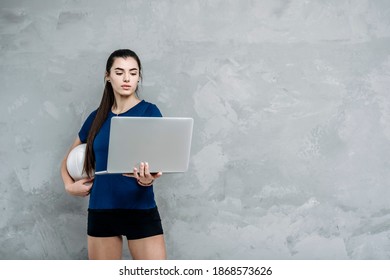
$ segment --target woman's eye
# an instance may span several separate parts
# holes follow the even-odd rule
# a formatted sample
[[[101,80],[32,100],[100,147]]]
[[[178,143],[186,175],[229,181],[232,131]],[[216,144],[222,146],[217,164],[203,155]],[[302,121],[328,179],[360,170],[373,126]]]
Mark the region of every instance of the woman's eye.
[[[138,74],[136,73],[129,73],[133,76],[136,76]]]
[[[123,74],[121,73],[116,73],[116,75],[120,76],[121,75]]]

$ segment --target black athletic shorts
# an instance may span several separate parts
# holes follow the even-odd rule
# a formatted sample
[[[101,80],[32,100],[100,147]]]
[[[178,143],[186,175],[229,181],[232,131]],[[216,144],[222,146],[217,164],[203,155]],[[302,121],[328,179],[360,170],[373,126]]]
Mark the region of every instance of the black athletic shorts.
[[[88,209],[88,227],[87,231],[89,236],[98,237],[126,236],[128,240],[138,239],[163,234],[163,230],[159,213],[157,207],[150,209],[118,209],[102,210]]]

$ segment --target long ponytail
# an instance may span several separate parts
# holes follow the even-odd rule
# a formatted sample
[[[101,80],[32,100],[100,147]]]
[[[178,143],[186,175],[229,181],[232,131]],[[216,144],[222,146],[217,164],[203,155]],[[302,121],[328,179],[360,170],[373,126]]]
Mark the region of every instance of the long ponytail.
[[[93,177],[93,172],[95,168],[95,155],[93,149],[93,142],[98,132],[102,126],[108,115],[114,103],[114,96],[112,87],[110,83],[106,82],[106,85],[103,94],[101,102],[94,120],[89,131],[87,139],[86,152],[84,164],[84,170],[88,177]]]

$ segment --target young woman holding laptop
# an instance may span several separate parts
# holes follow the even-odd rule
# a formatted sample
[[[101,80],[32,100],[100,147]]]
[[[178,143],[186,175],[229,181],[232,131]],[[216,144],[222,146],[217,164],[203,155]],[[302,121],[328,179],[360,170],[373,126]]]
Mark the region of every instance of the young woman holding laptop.
[[[140,60],[136,53],[127,49],[121,49],[113,52],[107,60],[105,76],[105,86],[102,99],[98,109],[92,112],[84,122],[74,142],[61,165],[61,175],[67,192],[72,195],[85,197],[89,195],[88,220],[88,259],[122,259],[123,235],[126,239],[129,251],[133,259],[166,259],[166,253],[164,237],[159,212],[154,198],[153,183],[163,173],[150,174],[148,162],[141,162],[138,168],[134,168],[133,174],[117,174],[95,175],[93,170],[105,170],[107,163],[108,145],[110,126],[110,121],[113,116],[150,117],[162,117],[160,110],[153,104],[139,98],[137,94],[138,84],[142,77],[142,69]],[[83,143],[87,145],[84,169],[89,178],[74,181],[67,170],[66,163],[70,150]]]

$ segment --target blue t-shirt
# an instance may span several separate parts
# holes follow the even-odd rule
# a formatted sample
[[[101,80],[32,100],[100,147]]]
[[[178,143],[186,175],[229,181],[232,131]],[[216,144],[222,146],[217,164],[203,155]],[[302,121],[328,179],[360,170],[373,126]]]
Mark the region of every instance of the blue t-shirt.
[[[105,174],[103,175],[96,175],[93,184],[90,195],[89,205],[89,209],[149,209],[156,206],[154,197],[153,186],[147,187],[139,186],[135,178],[127,177],[120,174]],[[117,115],[110,111],[107,118],[100,129],[95,138],[93,144],[93,148],[95,155],[95,170],[98,171],[106,170],[107,166],[108,149],[110,129],[111,118]],[[119,116],[139,117],[143,116],[148,117],[162,117],[160,110],[153,104],[143,100],[126,112],[119,114]],[[94,110],[87,118],[78,134],[81,142],[86,143],[89,131],[98,110]]]

